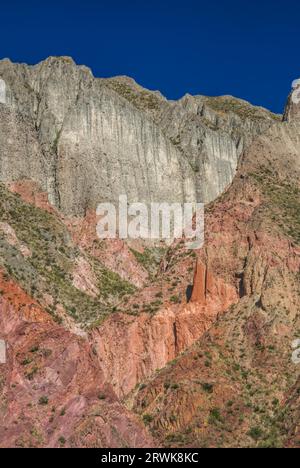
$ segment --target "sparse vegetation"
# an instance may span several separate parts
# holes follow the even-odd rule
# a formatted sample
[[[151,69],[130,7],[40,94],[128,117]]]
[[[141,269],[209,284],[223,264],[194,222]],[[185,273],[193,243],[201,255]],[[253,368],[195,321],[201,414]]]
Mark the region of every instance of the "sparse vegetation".
[[[70,235],[66,228],[55,215],[23,202],[20,198],[8,191],[4,186],[0,183],[0,210],[1,220],[8,223],[15,231],[18,240],[32,252],[32,256],[24,257],[16,246],[10,245],[0,231],[0,264],[8,276],[14,278],[28,294],[32,296],[44,307],[43,298],[45,294],[55,298],[55,302],[46,309],[59,324],[64,320],[57,312],[57,306],[62,309],[76,321],[87,327],[103,321],[113,310],[116,303],[127,294],[133,294],[136,288],[128,282],[121,279],[119,275],[109,270],[94,258],[87,255],[86,259],[90,264],[97,279],[97,286],[100,292],[100,296],[94,298],[76,288],[73,284],[73,278],[72,274],[75,261],[81,254],[77,247],[70,242]],[[38,349],[33,348],[30,353],[37,353]]]

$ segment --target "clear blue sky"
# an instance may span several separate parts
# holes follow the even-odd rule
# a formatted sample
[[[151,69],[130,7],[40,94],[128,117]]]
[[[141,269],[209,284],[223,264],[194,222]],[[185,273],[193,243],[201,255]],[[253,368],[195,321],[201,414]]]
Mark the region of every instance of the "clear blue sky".
[[[253,103],[267,107],[281,113],[293,79],[300,77],[300,0],[186,0],[180,1],[149,0],[129,1],[64,0],[58,1],[12,0],[0,3],[0,58],[8,57],[15,61],[35,63],[51,55],[71,55],[77,63],[89,65],[96,76],[104,77],[122,74],[131,76],[144,86],[153,89],[158,89],[169,98],[176,99],[187,93],[212,95],[230,94],[247,99]]]

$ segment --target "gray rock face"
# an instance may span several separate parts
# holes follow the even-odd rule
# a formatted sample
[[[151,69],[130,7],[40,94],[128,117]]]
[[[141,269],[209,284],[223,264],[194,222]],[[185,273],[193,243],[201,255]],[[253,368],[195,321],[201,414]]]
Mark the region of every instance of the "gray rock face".
[[[250,106],[247,102],[227,96],[216,98],[209,98],[202,96],[194,96],[187,95],[173,105],[162,117],[162,126],[171,138],[181,149],[185,155],[189,159],[196,174],[196,186],[198,199],[208,202],[213,200],[222,193],[231,182],[235,174],[239,158],[244,149],[251,143],[254,138],[265,131],[273,124],[276,117],[263,109]]]
[[[9,106],[0,105],[0,173],[1,181],[8,182],[30,178],[32,178],[42,186],[47,187],[48,160],[41,150],[36,130],[32,122],[19,113],[13,110]]]
[[[87,209],[102,201],[117,201],[119,194],[127,194],[129,201],[164,201],[168,202],[199,201],[207,202],[217,197],[232,180],[240,154],[253,138],[270,127],[277,117],[267,111],[231,97],[209,98],[202,96],[186,96],[178,101],[167,101],[160,93],[146,90],[127,77],[120,77],[109,79],[95,79],[88,68],[76,65],[71,58],[63,57],[52,57],[36,65],[14,64],[7,60],[0,61],[0,180],[6,183],[22,179],[33,179],[48,193],[51,203],[69,215],[84,215]]]

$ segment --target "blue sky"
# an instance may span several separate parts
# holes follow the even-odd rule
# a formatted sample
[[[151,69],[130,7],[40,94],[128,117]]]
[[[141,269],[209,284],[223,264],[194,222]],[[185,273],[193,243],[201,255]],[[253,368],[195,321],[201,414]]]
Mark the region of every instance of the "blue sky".
[[[261,105],[281,113],[293,79],[300,77],[300,0],[252,0],[222,0],[146,1],[127,1],[65,0],[48,2],[11,0],[1,2],[0,55],[19,62],[35,63],[51,55],[71,55],[77,63],[88,65],[96,76],[128,75],[136,79],[140,84],[151,89],[158,89],[169,98],[176,99],[187,93],[212,95],[231,94],[248,100],[255,104]]]

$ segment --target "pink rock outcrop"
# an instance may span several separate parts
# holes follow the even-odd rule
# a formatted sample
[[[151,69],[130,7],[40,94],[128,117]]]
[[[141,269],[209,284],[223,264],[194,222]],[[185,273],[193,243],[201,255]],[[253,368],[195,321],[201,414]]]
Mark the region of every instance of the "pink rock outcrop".
[[[80,338],[54,323],[50,316],[16,284],[1,274],[0,279],[0,339],[4,341],[7,348],[7,362],[0,364],[1,401],[6,402],[0,409],[0,447],[118,447],[123,446],[138,447],[153,446],[152,439],[138,419],[125,408],[118,400],[110,385],[106,383],[98,361],[88,341]]]

